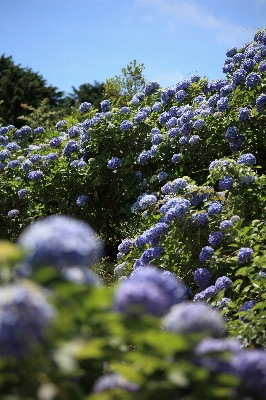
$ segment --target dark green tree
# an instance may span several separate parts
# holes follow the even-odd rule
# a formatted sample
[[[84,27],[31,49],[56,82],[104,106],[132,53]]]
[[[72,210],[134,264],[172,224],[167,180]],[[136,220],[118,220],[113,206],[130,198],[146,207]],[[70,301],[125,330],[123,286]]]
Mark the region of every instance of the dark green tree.
[[[16,126],[19,126],[23,125],[23,120],[18,120],[17,118],[22,115],[28,115],[30,111],[26,108],[22,108],[20,104],[27,104],[35,108],[39,107],[42,101],[46,98],[48,99],[48,104],[51,109],[57,109],[64,105],[63,96],[64,92],[60,91],[55,87],[47,84],[46,80],[38,73],[34,72],[29,68],[23,68],[19,65],[15,65],[11,56],[7,57],[3,54],[0,58],[0,98],[3,102],[0,107],[0,122],[5,125],[12,124]]]

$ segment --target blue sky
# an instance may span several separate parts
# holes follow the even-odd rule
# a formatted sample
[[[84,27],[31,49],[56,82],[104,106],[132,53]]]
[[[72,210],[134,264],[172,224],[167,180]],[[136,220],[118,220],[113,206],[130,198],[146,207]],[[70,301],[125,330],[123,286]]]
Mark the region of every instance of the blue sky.
[[[171,86],[190,74],[197,73],[201,76],[207,76],[210,80],[224,77],[222,70],[226,50],[233,46],[241,47],[244,42],[252,40],[257,28],[266,27],[266,0],[0,0],[0,55],[12,56],[15,63],[40,73],[48,83],[69,94],[72,86],[78,87],[84,83],[103,82],[108,78],[121,74],[121,69],[134,59],[145,65],[144,75],[147,81],[156,80],[164,87]]]

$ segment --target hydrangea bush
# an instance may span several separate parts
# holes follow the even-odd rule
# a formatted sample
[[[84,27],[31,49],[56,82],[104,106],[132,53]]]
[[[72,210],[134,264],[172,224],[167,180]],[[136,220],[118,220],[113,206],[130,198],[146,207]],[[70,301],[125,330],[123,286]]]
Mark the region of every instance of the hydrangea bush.
[[[202,399],[265,400],[265,343],[266,235],[265,218],[266,204],[265,151],[266,93],[266,29],[256,32],[253,41],[227,51],[223,68],[224,78],[213,81],[194,75],[164,90],[156,82],[151,82],[119,110],[106,99],[101,104],[101,112],[96,112],[90,103],[82,103],[72,114],[57,122],[53,129],[26,125],[19,129],[12,126],[0,127],[1,238],[17,242],[17,247],[8,242],[0,243],[2,257],[1,284],[11,283],[3,288],[0,300],[0,353],[4,359],[0,367],[4,378],[0,382],[0,392],[16,398],[83,399]],[[101,272],[106,259],[112,264],[113,281],[107,288],[92,268]],[[34,378],[31,383],[23,378],[25,369]],[[25,334],[32,338],[32,345],[28,349]]]

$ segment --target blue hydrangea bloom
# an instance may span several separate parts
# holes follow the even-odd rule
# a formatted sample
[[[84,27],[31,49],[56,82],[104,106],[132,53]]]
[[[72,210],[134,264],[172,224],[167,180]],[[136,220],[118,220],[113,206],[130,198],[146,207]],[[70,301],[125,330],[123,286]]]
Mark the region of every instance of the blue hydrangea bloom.
[[[34,133],[35,135],[43,133],[45,129],[42,127],[40,126],[34,129]]]
[[[31,156],[29,160],[32,164],[33,164],[41,160],[42,160],[42,156],[38,154],[35,154]]]
[[[178,90],[176,93],[176,100],[179,104],[180,103],[189,95],[183,90]]]
[[[210,202],[208,209],[208,211],[209,215],[218,214],[222,211],[223,207],[221,203],[216,201],[217,202]]]
[[[68,129],[68,133],[69,137],[74,137],[80,134],[81,133],[81,129],[77,126],[72,126],[72,127]]]
[[[199,301],[208,300],[206,299],[213,298],[218,292],[218,290],[215,285],[211,285],[199,293],[196,294],[193,299],[194,302]]]
[[[237,163],[242,164],[249,165],[256,164],[256,159],[254,155],[250,153],[249,153],[241,155],[238,159],[237,162]]]
[[[103,100],[100,104],[102,112],[105,112],[103,113],[110,111],[110,104],[109,100]]]
[[[246,79],[246,86],[249,88],[254,88],[260,81],[260,76],[256,73],[253,72],[249,74]]]
[[[266,61],[262,61],[264,62],[261,62],[258,68],[259,71],[262,72],[266,72]]]
[[[144,210],[145,209],[150,205],[152,204],[156,204],[157,200],[157,197],[154,195],[146,195],[142,197],[139,202],[139,207]]]
[[[88,196],[84,195],[80,195],[80,197],[79,195],[76,201],[76,204],[80,207],[86,206],[88,202]]]
[[[79,147],[78,143],[74,140],[69,140],[66,145],[64,149],[63,150],[62,154],[64,157],[68,157],[70,155],[74,152],[78,152],[79,151]]]
[[[156,89],[160,87],[159,83],[155,81],[152,81],[147,83],[144,89],[144,93],[147,95]]]
[[[262,93],[261,96],[260,94],[256,100],[256,105],[258,112],[260,112],[261,113],[263,108],[266,104],[266,95]]]
[[[228,103],[228,98],[226,97],[222,97],[221,99],[217,101],[217,107],[219,112],[223,112],[224,110],[228,108],[229,104]]]
[[[195,282],[199,287],[201,291],[205,290],[206,288],[210,286],[211,282],[211,277],[212,275],[210,271],[206,268],[196,268],[198,269],[194,272],[193,277]]]
[[[87,112],[85,111],[89,110],[90,107],[91,109],[92,104],[88,102],[85,102],[81,103],[79,107],[79,111],[82,113]]]
[[[179,162],[181,158],[181,154],[180,153],[178,154],[174,154],[171,159],[172,162],[175,163]]]
[[[241,108],[240,108],[238,112],[238,117],[239,121],[243,122],[244,121],[250,116],[251,112],[251,110],[249,108],[245,107]]]
[[[50,153],[47,155],[43,156],[43,159],[46,160],[50,161],[54,161],[58,159],[58,154],[54,152],[55,153]]]
[[[192,302],[183,302],[173,306],[163,320],[163,325],[166,330],[181,334],[202,333],[216,337],[217,336],[221,336],[224,324],[223,320],[220,315],[219,312],[213,309],[206,304],[199,302],[196,303]]]
[[[132,239],[125,238],[127,239],[124,239],[118,247],[118,251],[123,254],[127,254],[131,249],[134,243],[134,240]]]
[[[253,250],[251,248],[247,248],[241,247],[243,248],[240,248],[237,255],[238,261],[240,263],[244,263],[249,260],[252,256],[253,254]]]
[[[0,153],[0,160],[4,160],[10,157],[11,155],[10,151],[8,150],[1,150]]]
[[[25,160],[22,164],[22,168],[24,172],[29,172],[31,167],[33,164],[30,160]]]
[[[160,102],[155,102],[152,107],[152,111],[155,112],[161,112],[162,108],[163,108],[163,104]]]
[[[130,107],[127,107],[125,106],[120,109],[120,114],[126,114],[130,113]]]
[[[66,120],[63,120],[59,121],[56,125],[56,127],[55,125],[57,131],[62,131],[65,127],[66,129],[67,123],[67,121]]]
[[[8,218],[12,219],[19,215],[19,210],[15,209],[8,211]]]
[[[208,220],[208,213],[204,212],[200,212],[202,213],[196,213],[191,217],[191,221],[193,225],[198,226],[203,226],[207,224]]]
[[[47,329],[50,325],[55,314],[51,305],[49,305],[42,291],[31,286],[16,283],[11,285],[6,285],[1,288],[0,311],[0,355],[3,357],[18,357],[28,355],[32,345],[43,340]]]
[[[61,272],[63,277],[68,281],[72,282],[79,285],[98,286],[102,285],[102,281],[100,277],[95,272],[91,271],[88,267],[80,266],[73,266],[71,267],[63,268]]]
[[[199,130],[203,128],[206,124],[206,123],[203,119],[199,119],[195,121],[193,125],[193,128],[197,130]]]
[[[186,187],[187,183],[187,181],[185,179],[181,178],[177,178],[173,181],[172,182],[170,186],[171,186],[171,192],[173,193],[177,193],[180,189],[184,189]]]
[[[230,189],[232,186],[234,180],[233,179],[231,176],[224,176],[219,180],[218,184],[219,186],[219,190],[223,191],[224,190],[230,190]]]
[[[237,47],[233,47],[229,49],[226,51],[226,56],[229,57],[233,57],[237,52]]]
[[[11,142],[7,144],[6,149],[9,151],[15,151],[21,149],[21,147],[15,142]]]
[[[0,134],[2,135],[6,135],[4,134],[8,133],[9,130],[8,127],[0,127]]]
[[[214,247],[218,245],[222,242],[223,236],[222,232],[218,231],[216,232],[211,232],[209,236],[208,241],[210,244],[210,245]]]
[[[214,252],[214,249],[213,248],[209,246],[204,246],[206,247],[203,247],[200,253],[199,258],[199,259],[201,262],[205,262],[211,258]]]
[[[61,137],[54,137],[49,143],[50,147],[55,148],[60,146],[63,140],[63,138]]]
[[[26,189],[21,189],[18,191],[18,195],[19,199],[20,199],[24,197],[28,194],[28,190]]]
[[[181,133],[179,128],[171,128],[167,133],[167,137],[170,138],[171,138],[175,137]]]
[[[245,78],[246,74],[246,70],[244,69],[238,69],[233,73],[232,77],[232,81],[234,85],[239,85]]]
[[[8,162],[7,167],[12,169],[17,167],[20,166],[20,161],[18,160],[12,160]]]
[[[125,131],[128,130],[133,129],[133,123],[128,120],[124,120],[120,125],[120,129],[121,131]]]
[[[163,180],[167,179],[168,175],[167,173],[162,171],[163,172],[160,172],[157,176],[157,178],[159,181],[160,182]]]
[[[121,160],[117,157],[113,157],[108,161],[107,165],[108,169],[113,170],[114,170],[121,165]]]
[[[225,74],[233,71],[234,67],[235,66],[233,62],[227,64],[226,65],[225,63],[222,69],[222,72],[225,73]]]
[[[217,279],[215,283],[215,286],[219,292],[224,289],[230,288],[233,284],[232,280],[229,278],[225,276],[222,276]]]
[[[38,170],[33,171],[29,172],[28,177],[28,179],[32,181],[36,181],[41,179],[43,178],[43,174],[42,171]]]
[[[225,220],[221,222],[220,225],[220,229],[221,231],[225,230],[230,229],[233,227],[233,224],[231,220]]]
[[[248,185],[254,181],[255,179],[255,177],[251,175],[247,174],[245,175],[243,175],[239,177],[239,181],[241,185]]]
[[[188,139],[189,144],[193,145],[197,143],[201,140],[199,136],[197,135],[192,135],[189,139],[189,141]]]
[[[39,220],[26,228],[20,235],[18,239],[18,244],[27,255],[26,260],[31,266],[44,265],[52,265],[58,267],[87,266],[93,263],[96,257],[100,255],[102,248],[101,241],[96,236],[94,232],[87,223],[80,221],[68,216],[58,215],[52,215]]]
[[[145,151],[145,150],[138,156],[137,161],[139,164],[144,165],[152,156],[151,152],[149,151]]]

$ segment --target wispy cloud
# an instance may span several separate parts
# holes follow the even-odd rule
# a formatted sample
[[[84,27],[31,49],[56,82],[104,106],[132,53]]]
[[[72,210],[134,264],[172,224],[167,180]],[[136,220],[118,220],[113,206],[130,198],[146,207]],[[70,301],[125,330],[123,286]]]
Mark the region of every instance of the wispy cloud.
[[[161,0],[136,0],[137,4],[145,9],[151,18],[155,13],[159,19],[164,18],[164,22],[171,31],[173,30],[173,21],[178,28],[178,24],[187,25],[194,27],[194,29],[200,28],[211,33],[215,39],[225,43],[230,43],[233,37],[235,42],[245,39],[245,31],[247,34],[247,28],[231,22],[227,19],[221,18],[212,11],[201,1],[197,2],[193,0],[189,1],[177,0],[179,1]]]

